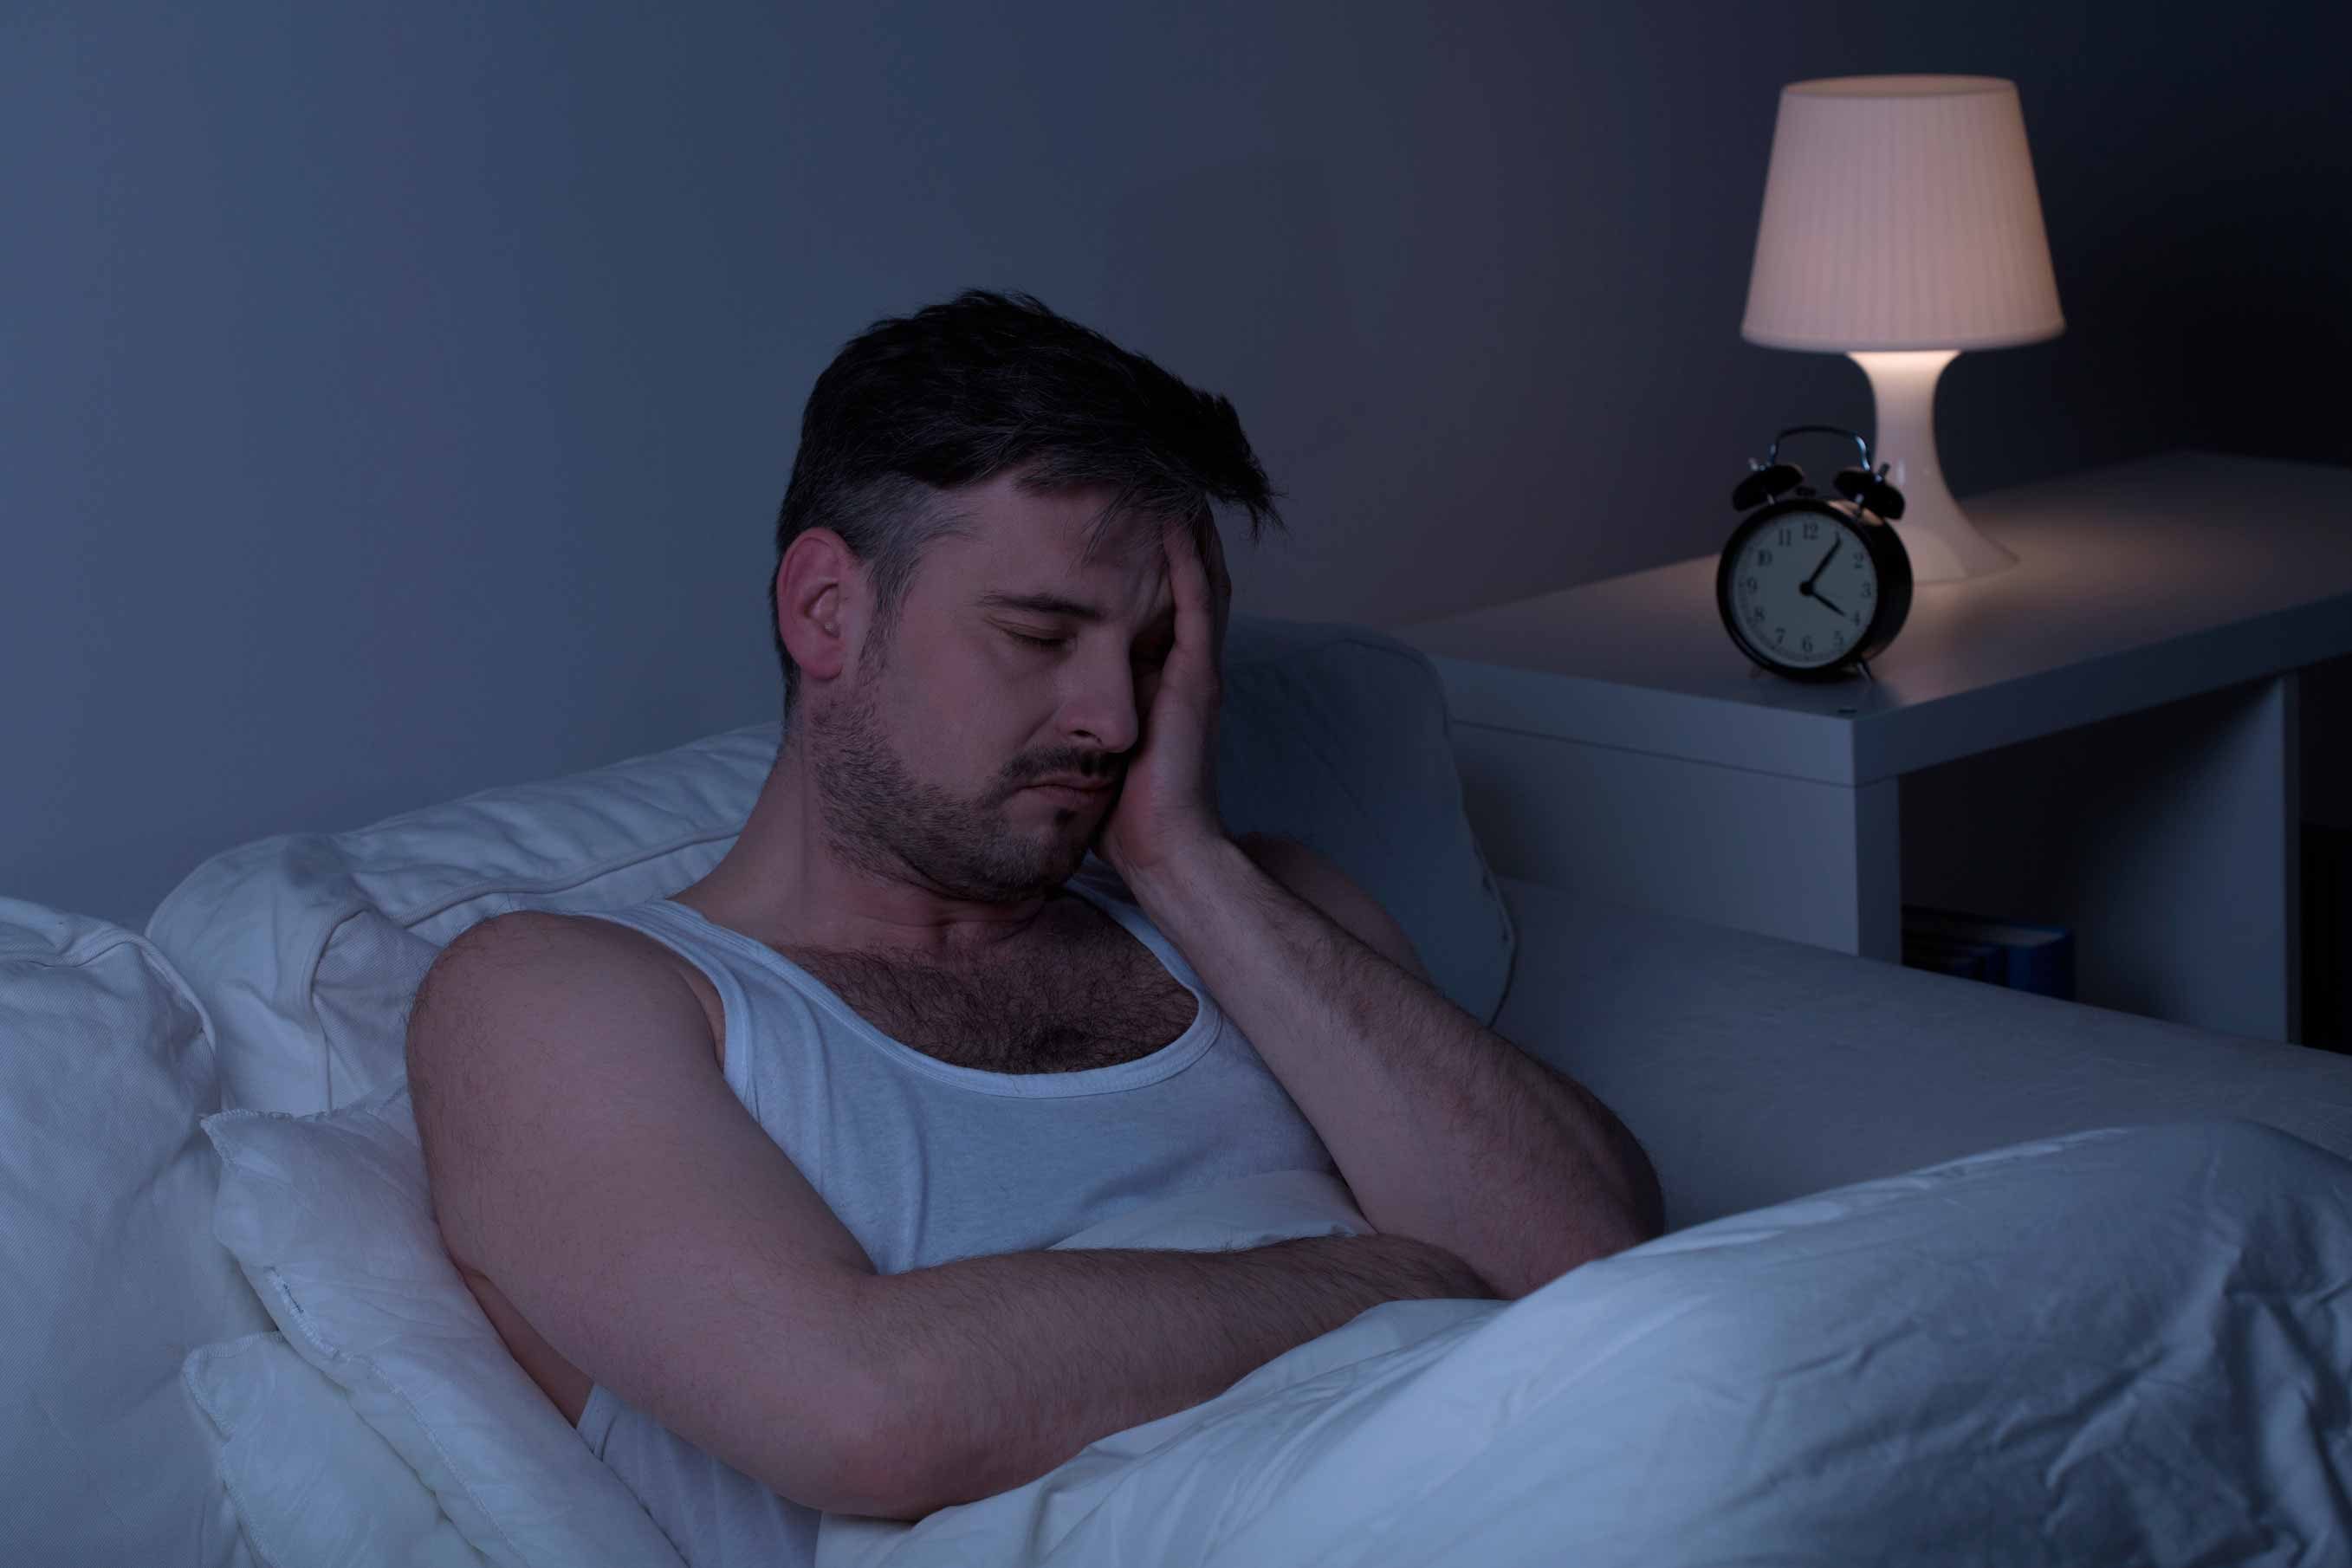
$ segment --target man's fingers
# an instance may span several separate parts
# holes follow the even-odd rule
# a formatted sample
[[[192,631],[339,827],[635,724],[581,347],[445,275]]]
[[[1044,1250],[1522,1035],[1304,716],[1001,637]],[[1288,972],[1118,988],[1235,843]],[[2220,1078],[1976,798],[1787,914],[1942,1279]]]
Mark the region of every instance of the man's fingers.
[[[1163,545],[1178,616],[1178,645],[1197,644],[1197,656],[1212,680],[1217,678],[1230,608],[1231,584],[1223,562],[1222,540],[1213,521],[1198,532],[1188,523],[1174,524],[1163,534]]]
[[[1208,557],[1212,579],[1220,593],[1230,593],[1231,582],[1223,548],[1221,532],[1213,520],[1206,530],[1209,552]]]
[[[1202,632],[1189,630],[1187,623],[1199,617],[1213,627],[1215,605],[1206,569],[1189,528],[1180,524],[1168,529],[1163,542],[1179,625],[1178,644],[1201,637]]]

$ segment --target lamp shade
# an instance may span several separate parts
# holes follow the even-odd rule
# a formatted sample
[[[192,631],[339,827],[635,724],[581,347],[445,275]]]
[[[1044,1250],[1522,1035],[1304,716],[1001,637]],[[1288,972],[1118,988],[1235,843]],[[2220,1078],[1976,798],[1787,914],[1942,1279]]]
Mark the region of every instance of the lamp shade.
[[[1820,352],[1968,350],[2021,344],[2054,337],[2064,328],[2015,83],[1986,77],[1906,75],[1825,79],[1791,83],[1781,91],[1741,336],[1762,346]]]

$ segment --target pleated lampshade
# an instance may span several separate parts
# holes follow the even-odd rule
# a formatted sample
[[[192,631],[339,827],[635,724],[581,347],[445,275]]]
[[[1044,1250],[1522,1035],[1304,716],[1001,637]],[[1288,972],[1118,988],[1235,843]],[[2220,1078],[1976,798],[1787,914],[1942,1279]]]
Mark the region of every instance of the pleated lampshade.
[[[1822,79],[1789,84],[1780,96],[1741,336],[1762,346],[1816,352],[1968,350],[2021,344],[2055,337],[2064,327],[2015,83],[1984,76],[1899,75]]]

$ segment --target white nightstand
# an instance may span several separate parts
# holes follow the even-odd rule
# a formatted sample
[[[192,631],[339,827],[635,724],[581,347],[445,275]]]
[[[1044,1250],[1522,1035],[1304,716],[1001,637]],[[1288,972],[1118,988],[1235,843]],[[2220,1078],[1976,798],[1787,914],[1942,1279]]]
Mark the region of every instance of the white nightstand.
[[[1446,684],[1465,790],[1496,869],[1628,903],[1899,963],[1902,904],[1926,904],[2073,927],[2078,1000],[2246,1037],[2301,1039],[2298,668],[2352,653],[2352,468],[2179,451],[1968,499],[1969,519],[2021,559],[1987,579],[1919,585],[1905,627],[1864,679],[1810,687],[1758,671],[1728,641],[1715,608],[1713,554],[1402,628],[1394,634],[1431,655]]]

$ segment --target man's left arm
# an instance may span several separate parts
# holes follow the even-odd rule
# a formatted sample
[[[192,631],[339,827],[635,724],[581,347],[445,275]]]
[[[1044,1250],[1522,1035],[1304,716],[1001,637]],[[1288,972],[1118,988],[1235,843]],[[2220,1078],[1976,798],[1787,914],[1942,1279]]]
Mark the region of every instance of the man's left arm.
[[[1662,1204],[1654,1170],[1629,1130],[1591,1093],[1477,1022],[1435,990],[1402,932],[1381,907],[1327,859],[1288,839],[1253,835],[1210,840],[1198,853],[1172,858],[1129,889],[1156,925],[1174,942],[1320,1135],[1366,1218],[1376,1229],[1433,1243],[1457,1254],[1507,1299],[1518,1299],[1581,1263],[1638,1244],[1662,1232]]]

